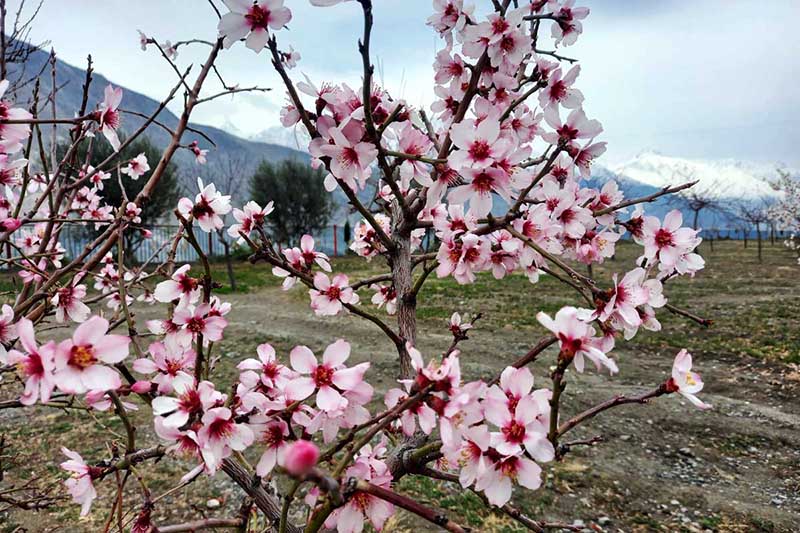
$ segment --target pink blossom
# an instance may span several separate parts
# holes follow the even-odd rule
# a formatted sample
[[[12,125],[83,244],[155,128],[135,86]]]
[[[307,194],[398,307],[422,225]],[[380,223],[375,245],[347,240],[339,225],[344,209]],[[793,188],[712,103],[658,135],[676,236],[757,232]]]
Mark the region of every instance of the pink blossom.
[[[436,272],[438,277],[445,277],[451,274],[459,284],[473,283],[475,279],[475,272],[483,268],[488,258],[490,245],[489,241],[473,234],[467,234],[458,241],[446,241],[442,243],[437,254],[438,266]]]
[[[506,172],[498,168],[492,167],[477,169],[463,168],[460,172],[466,183],[452,189],[448,196],[448,200],[460,204],[470,201],[470,213],[477,218],[485,217],[492,209],[492,194],[497,193],[508,202],[511,196],[510,185],[510,178]]]
[[[672,210],[665,216],[663,226],[656,217],[645,217],[642,229],[644,250],[644,256],[649,259],[657,259],[667,267],[675,267],[681,258],[693,250],[700,242],[697,236],[697,231],[690,228],[682,227],[682,213],[677,210]]]
[[[237,223],[230,226],[227,231],[228,235],[237,239],[238,244],[243,244],[245,240],[241,233],[248,237],[255,228],[263,227],[266,218],[274,209],[274,202],[270,201],[263,209],[255,201],[250,201],[245,204],[241,210],[236,208],[233,209],[233,216]]]
[[[288,424],[284,420],[277,418],[267,420],[262,423],[254,417],[251,422],[255,431],[255,442],[264,446],[265,448],[256,466],[256,473],[260,476],[266,476],[273,470],[276,465],[284,465],[284,458],[289,447],[290,449],[290,443],[287,438],[290,433]]]
[[[290,379],[294,377],[294,373],[285,366],[279,363],[276,356],[274,348],[269,344],[264,343],[257,347],[258,359],[250,358],[240,362],[236,367],[242,372],[240,375],[240,381],[251,388],[256,388],[259,383],[268,390],[277,389],[283,389]]]
[[[148,350],[152,358],[141,358],[134,361],[132,366],[134,371],[143,374],[156,374],[151,379],[152,383],[157,384],[157,389],[160,394],[171,394],[177,384],[183,382],[188,385],[193,384],[194,379],[192,375],[196,356],[194,350],[190,349],[172,351],[167,349],[163,343],[158,341],[150,344]]]
[[[547,132],[541,136],[548,142],[552,144],[561,144],[565,146],[570,144],[577,139],[593,138],[600,134],[603,130],[602,126],[598,120],[588,120],[581,106],[571,111],[565,122],[562,123],[557,106],[550,106],[544,110],[544,117],[549,126],[553,128],[555,132]]]
[[[287,394],[296,400],[302,400],[308,397],[316,391],[316,404],[319,409],[330,412],[346,407],[347,403],[341,392],[355,389],[363,380],[364,374],[369,367],[369,363],[362,363],[350,368],[344,367],[344,363],[350,356],[350,344],[341,339],[327,347],[323,355],[322,363],[319,363],[311,350],[304,346],[295,347],[290,354],[291,366],[300,376],[290,381],[285,388]]]
[[[668,392],[677,392],[689,400],[692,404],[701,409],[710,409],[711,405],[704,403],[695,395],[702,390],[704,386],[702,379],[698,374],[691,371],[692,365],[692,356],[687,350],[683,349],[676,356],[673,365],[671,378],[666,382],[666,388]]]
[[[322,272],[318,272],[314,277],[314,289],[309,289],[309,294],[311,298],[311,307],[318,316],[332,316],[337,314],[342,310],[343,304],[355,305],[359,300],[358,296],[348,284],[349,281],[347,276],[343,274],[338,274],[334,276],[332,280]]]
[[[323,145],[319,148],[323,155],[331,158],[330,168],[333,176],[355,191],[357,184],[362,189],[371,173],[370,165],[376,159],[378,152],[373,143],[361,142],[361,128],[342,128],[332,127],[328,132],[333,143]],[[325,186],[328,191],[334,190],[337,185],[336,181],[326,177]]]
[[[118,108],[123,96],[122,88],[115,88],[110,84],[104,89],[104,101],[98,106],[97,114],[100,130],[115,150],[118,151],[120,147],[120,141],[116,131],[119,127],[121,122],[121,116]]]
[[[504,139],[500,137],[500,126],[498,120],[488,118],[478,124],[471,120],[465,120],[451,127],[452,142],[460,149],[452,152],[448,158],[448,165],[460,171],[464,168],[473,168],[480,169],[488,167],[497,159],[501,159],[509,147],[509,143]]]
[[[258,0],[254,2],[247,0],[223,0],[230,11],[221,18],[218,25],[219,34],[224,38],[223,42],[224,48],[229,48],[237,41],[247,36],[245,46],[258,53],[264,48],[269,38],[269,29],[278,30],[284,27],[292,18],[291,11],[283,5],[283,0]]]
[[[397,304],[397,293],[392,285],[386,285],[374,284],[369,287],[375,291],[376,291],[371,300],[371,302],[380,308],[386,305],[386,310],[387,314],[392,315],[396,314]]]
[[[30,135],[30,125],[25,123],[18,123],[12,124],[4,123],[0,125],[0,135],[3,147],[2,152],[11,153],[18,151],[22,148],[20,142],[25,139]],[[33,118],[30,112],[21,108],[12,108],[6,100],[0,100],[0,120],[29,120]],[[0,99],[9,88],[10,83],[7,79],[0,81]]]
[[[574,44],[579,36],[582,32],[582,25],[581,21],[587,17],[590,11],[587,7],[573,7],[576,0],[565,0],[559,7],[557,2],[551,0],[550,4],[555,7],[554,12],[557,18],[552,25],[551,30],[551,34],[554,39],[556,44],[561,44],[567,46]]]
[[[163,418],[163,423],[166,427],[179,428],[183,426],[193,417],[198,418],[204,411],[223,404],[226,396],[215,390],[213,383],[202,380],[199,384],[182,382],[173,384],[175,397],[169,396],[158,396],[152,400],[153,414]]]
[[[492,505],[501,506],[507,503],[511,499],[513,481],[531,490],[537,490],[541,485],[541,468],[533,461],[523,456],[505,456],[499,453],[494,446],[502,438],[496,433],[491,435],[491,444],[485,453],[486,465],[484,472],[476,479],[475,490],[484,492],[488,500]]]
[[[53,373],[56,345],[54,341],[50,341],[40,347],[36,344],[32,322],[26,318],[21,318],[16,325],[16,329],[19,334],[20,343],[24,353],[13,349],[6,354],[5,350],[0,351],[0,362],[4,365],[16,365],[21,378],[25,381],[25,389],[19,400],[24,405],[32,405],[40,398],[43,403],[48,402],[55,385]]]
[[[86,286],[82,284],[72,285],[67,286],[57,290],[50,302],[56,307],[56,318],[57,322],[61,323],[65,322],[67,316],[75,322],[83,322],[89,317],[91,310],[81,301],[86,295]]]
[[[150,170],[148,162],[144,153],[140,153],[134,158],[130,160],[127,165],[121,169],[121,172],[129,176],[134,180],[138,180],[141,176]]]
[[[197,302],[201,296],[202,288],[198,279],[189,276],[190,265],[187,264],[177,269],[172,275],[170,279],[161,282],[156,285],[153,295],[156,300],[164,303],[168,303],[174,300],[179,300],[179,307],[184,307],[190,304]]]
[[[570,359],[574,358],[575,367],[578,372],[583,372],[584,366],[584,357],[590,358],[598,368],[602,365],[608,368],[611,373],[616,373],[618,369],[616,363],[597,347],[593,329],[589,324],[578,318],[578,310],[573,307],[567,306],[560,309],[556,314],[555,319],[543,312],[539,312],[536,316],[538,321],[558,338],[562,356]]]
[[[175,324],[185,326],[185,329],[191,333],[195,339],[202,334],[204,342],[216,342],[222,339],[224,329],[228,324],[227,320],[219,316],[211,314],[211,306],[208,304],[202,304],[195,307],[191,306],[176,308],[173,319]]]
[[[12,307],[7,304],[4,304],[0,313],[0,343],[7,343],[17,338],[18,334],[18,327],[13,323],[14,319],[14,312]]]
[[[547,78],[547,86],[539,94],[539,105],[543,108],[560,105],[569,109],[573,109],[580,106],[584,99],[583,94],[572,86],[580,72],[580,65],[574,65],[562,78],[562,72],[560,67],[554,70]]]
[[[97,468],[89,466],[78,453],[72,451],[63,446],[60,451],[70,459],[60,464],[61,468],[71,473],[71,477],[64,482],[72,497],[74,502],[81,505],[81,516],[85,516],[89,513],[93,500],[98,496],[92,482],[100,473]]]
[[[298,440],[291,445],[285,453],[284,466],[289,474],[298,477],[302,476],[308,473],[316,464],[320,454],[317,446],[311,442],[304,440]]]
[[[228,457],[232,451],[242,451],[252,444],[254,440],[254,434],[248,425],[243,423],[236,423],[232,411],[226,407],[214,407],[207,410],[201,418],[202,427],[197,433],[199,445],[205,451],[204,458],[207,467],[213,473],[224,458]]]
[[[189,148],[195,156],[195,161],[199,164],[206,164],[207,160],[206,155],[207,157],[208,150],[199,148],[198,141],[195,140],[190,143]]]
[[[220,215],[224,216],[231,211],[230,196],[219,193],[213,183],[205,186],[200,177],[197,181],[200,192],[196,195],[194,203],[188,198],[182,198],[178,204],[178,209],[182,216],[186,218],[190,216],[196,220],[203,231],[210,232],[218,230],[224,226],[224,222]]]
[[[109,324],[107,320],[97,315],[80,324],[75,330],[71,339],[66,339],[58,344],[55,356],[55,382],[59,389],[70,394],[79,394],[91,390],[115,390],[121,386],[121,381],[117,372],[105,364],[112,365],[120,362],[127,357],[130,338],[122,335],[107,334]]]
[[[129,220],[132,224],[137,224],[141,223],[141,219],[140,215],[143,210],[134,202],[128,202],[125,207],[124,214],[125,218]]]

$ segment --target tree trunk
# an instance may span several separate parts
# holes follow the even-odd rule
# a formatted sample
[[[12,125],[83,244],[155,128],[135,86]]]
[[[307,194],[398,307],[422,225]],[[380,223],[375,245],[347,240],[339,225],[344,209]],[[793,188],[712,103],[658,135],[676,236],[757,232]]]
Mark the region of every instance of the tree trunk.
[[[400,337],[406,342],[415,345],[417,333],[416,314],[416,295],[413,291],[412,265],[410,232],[404,226],[404,215],[396,201],[392,207],[394,212],[392,234],[396,248],[391,259],[392,278],[397,297],[397,323]],[[400,377],[404,379],[409,378],[413,375],[410,358],[404,347],[398,347],[400,363]]]
[[[233,291],[236,291],[237,287],[236,281],[234,273],[232,260],[230,252],[230,244],[224,239],[220,239],[223,246],[224,253],[224,257],[226,262],[227,273],[232,292]]]
[[[762,236],[760,228],[760,224],[757,223],[756,226],[757,239],[758,261],[762,263]]]

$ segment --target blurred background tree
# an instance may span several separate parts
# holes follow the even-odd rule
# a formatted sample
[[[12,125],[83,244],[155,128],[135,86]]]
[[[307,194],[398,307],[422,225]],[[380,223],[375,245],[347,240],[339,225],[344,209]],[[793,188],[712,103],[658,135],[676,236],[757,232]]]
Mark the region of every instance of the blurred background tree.
[[[322,169],[314,169],[305,162],[289,159],[274,165],[267,161],[262,161],[251,179],[251,197],[262,206],[274,200],[274,210],[266,219],[275,241],[291,246],[298,244],[301,237],[307,233],[311,234],[327,226],[333,210],[332,195],[325,190],[323,185],[324,175]]]

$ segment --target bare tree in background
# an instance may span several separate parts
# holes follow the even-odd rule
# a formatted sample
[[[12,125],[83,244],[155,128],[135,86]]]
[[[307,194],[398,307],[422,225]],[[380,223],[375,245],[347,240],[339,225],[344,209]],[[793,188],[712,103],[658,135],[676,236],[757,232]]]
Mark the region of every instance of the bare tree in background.
[[[248,165],[246,154],[239,152],[235,152],[228,154],[220,154],[212,159],[207,165],[202,166],[200,174],[206,183],[213,182],[219,190],[229,191],[234,202],[241,202],[248,197],[249,189],[247,169]],[[223,253],[226,264],[226,270],[231,289],[236,292],[237,288],[231,253],[232,243],[224,228],[230,224],[231,215],[227,214],[224,227],[215,232],[217,238],[223,249]],[[209,241],[209,250],[212,245]]]
[[[0,79],[6,80],[10,82],[8,93],[13,94],[19,89],[30,83],[40,76],[40,72],[32,73],[29,77],[26,68],[28,57],[37,50],[46,46],[50,43],[46,41],[35,45],[30,42],[30,33],[33,22],[41,10],[44,0],[40,0],[30,10],[26,10],[26,0],[21,0],[17,9],[13,15],[13,23],[9,26],[9,14],[6,0],[0,0],[0,50],[5,51],[0,56]],[[9,77],[8,65],[15,65],[14,76]]]
[[[759,262],[762,262],[762,226],[766,227],[769,223],[771,219],[769,211],[769,202],[763,198],[759,201],[755,201],[750,203],[743,203],[739,204],[737,210],[739,218],[743,221],[746,227],[745,234],[749,232],[751,229],[755,229],[757,241],[757,253]]]

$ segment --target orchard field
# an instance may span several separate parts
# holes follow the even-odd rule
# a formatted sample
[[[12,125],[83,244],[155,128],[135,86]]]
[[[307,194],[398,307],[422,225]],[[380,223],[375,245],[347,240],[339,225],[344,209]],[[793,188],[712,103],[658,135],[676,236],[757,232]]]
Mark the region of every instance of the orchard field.
[[[570,376],[562,416],[569,416],[614,395],[639,393],[654,386],[653,376],[668,376],[676,351],[688,347],[706,383],[702,398],[714,406],[710,412],[700,412],[676,395],[655,399],[659,406],[623,406],[613,414],[603,414],[577,431],[572,440],[603,439],[592,446],[574,445],[563,462],[544,465],[547,490],[515,492],[515,503],[534,518],[583,524],[591,531],[797,531],[800,513],[800,272],[793,256],[778,243],[764,246],[763,262],[757,261],[755,244],[726,241],[700,245],[708,266],[694,278],[681,278],[666,284],[670,302],[714,323],[707,328],[662,309],[658,315],[665,327],[662,333],[644,332],[615,349],[622,371],[612,379],[592,372]],[[100,484],[97,511],[82,519],[62,487],[60,446],[80,442],[83,456],[95,460],[109,455],[104,438],[111,430],[122,443],[125,429],[114,414],[93,411],[88,419],[80,402],[69,408],[0,409],[0,470],[7,485],[26,488],[26,480],[36,480],[36,489],[55,497],[55,504],[38,512],[0,511],[0,531],[102,531],[107,521],[114,483]],[[346,314],[321,320],[309,310],[307,289],[282,290],[267,265],[240,264],[235,269],[240,290],[220,295],[234,304],[216,365],[220,390],[234,381],[236,363],[255,354],[256,345],[269,341],[284,360],[296,339],[303,339],[315,352],[342,336],[353,344],[353,362],[370,361],[376,401],[394,384],[396,353],[372,324]],[[419,347],[424,354],[441,353],[452,340],[446,323],[453,308],[468,316],[483,314],[467,341],[461,344],[464,377],[491,379],[498,370],[526,352],[545,332],[535,319],[536,311],[556,312],[561,306],[580,304],[555,281],[545,276],[535,286],[519,273],[497,282],[484,272],[473,285],[460,286],[451,278],[440,280],[432,276],[420,294]],[[204,477],[161,497],[153,515],[156,523],[174,523],[203,516],[236,515],[242,492],[226,476]],[[491,515],[476,496],[452,483],[406,475],[400,488],[476,531],[509,532],[523,531],[506,517]],[[144,464],[150,490],[157,496],[172,488],[191,466],[172,461],[167,468]],[[595,279],[608,280],[612,272],[623,271],[641,248],[622,243],[615,259],[594,267]],[[339,258],[333,266],[357,281],[378,272],[361,259]],[[431,527],[400,511],[386,525],[387,532],[426,531]],[[551,348],[532,367],[538,386],[545,386],[558,350]],[[134,515],[113,518],[111,531],[129,527]],[[151,415],[144,406],[132,415],[144,428]],[[226,284],[224,265],[216,264],[214,280]],[[152,431],[137,436],[143,446],[157,441]],[[135,497],[138,485],[129,482],[122,497]],[[1,401],[13,401],[12,391],[0,389]],[[134,307],[141,321],[152,310]]]

